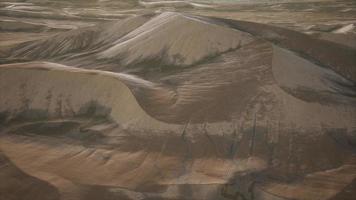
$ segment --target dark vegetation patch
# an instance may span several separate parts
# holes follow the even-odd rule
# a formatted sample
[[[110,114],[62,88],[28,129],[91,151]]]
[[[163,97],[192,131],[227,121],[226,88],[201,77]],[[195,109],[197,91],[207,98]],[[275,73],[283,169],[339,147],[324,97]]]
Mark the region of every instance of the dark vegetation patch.
[[[75,141],[88,145],[101,144],[105,136],[99,131],[92,130],[88,129],[83,129],[80,122],[72,121],[53,121],[51,122],[43,122],[33,123],[26,125],[22,126],[19,128],[10,132],[13,134],[25,135],[30,136],[44,136],[56,138],[68,138]]]
[[[205,130],[197,130],[194,135],[183,132],[180,136],[169,134],[162,136],[151,134],[134,134],[130,133],[120,136],[120,144],[112,144],[112,148],[120,149],[121,151],[132,152],[136,152],[144,149],[149,152],[158,152],[168,156],[181,157],[190,160],[201,158],[245,159],[252,156],[261,158],[267,161],[268,167],[265,172],[265,176],[281,181],[290,181],[307,174],[318,171],[332,169],[341,166],[354,152],[353,140],[347,134],[347,129],[318,128],[311,131],[319,132],[319,134],[304,130],[298,131],[292,127],[281,127],[278,133],[272,132],[265,127],[256,125],[256,127],[244,128],[237,133],[237,130],[221,135],[211,135]],[[273,140],[269,139],[272,137],[276,138]]]
[[[28,122],[45,121],[53,119],[64,118],[84,118],[96,120],[99,123],[103,121],[110,120],[110,116],[111,108],[105,107],[94,101],[89,102],[83,106],[79,109],[78,113],[71,113],[70,115],[62,113],[61,108],[62,107],[58,107],[56,113],[48,113],[48,111],[43,109],[33,109],[29,108],[29,100],[24,99],[23,107],[20,112],[16,113],[12,113],[5,111],[0,113],[0,125],[15,123],[19,124],[20,123]]]
[[[20,122],[33,121],[44,120],[49,119],[48,113],[46,110],[36,109],[24,109],[24,110],[18,113],[14,116],[11,116],[8,121],[9,123],[12,122]]]
[[[106,65],[111,67],[103,68],[103,70],[120,72],[124,72],[141,76],[142,77],[148,78],[148,77],[152,78],[158,75],[162,77],[166,75],[178,73],[196,66],[219,61],[221,55],[227,53],[234,51],[242,47],[238,46],[239,47],[229,49],[223,52],[213,54],[206,56],[199,60],[191,64],[183,64],[185,60],[183,56],[179,54],[173,55],[172,60],[169,60],[168,47],[162,49],[161,53],[153,57],[143,59],[139,58],[134,62],[127,65],[123,62],[128,55],[126,54],[122,54],[117,56],[113,59],[105,59],[103,58],[96,60],[104,66]]]
[[[105,118],[109,116],[111,112],[111,108],[100,105],[98,102],[94,101],[90,101],[80,108],[79,113],[78,111],[78,116],[83,117],[90,117],[101,118]]]
[[[7,111],[3,112],[0,112],[0,126],[6,123],[7,120],[9,115],[9,112],[5,112]]]
[[[31,134],[41,135],[52,136],[59,136],[59,135],[67,133],[78,127],[80,124],[76,122],[70,121],[64,121],[62,122],[40,122],[27,125],[23,126],[15,131],[20,133],[23,132]]]

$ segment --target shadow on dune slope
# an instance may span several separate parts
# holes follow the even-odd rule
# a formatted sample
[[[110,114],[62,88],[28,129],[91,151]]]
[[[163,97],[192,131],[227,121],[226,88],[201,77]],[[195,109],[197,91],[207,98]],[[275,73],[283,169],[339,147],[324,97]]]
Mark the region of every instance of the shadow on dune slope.
[[[240,30],[248,32],[259,37],[261,37],[278,45],[284,48],[286,48],[298,53],[303,56],[323,66],[328,67],[347,78],[353,81],[356,81],[356,50],[352,48],[331,42],[314,38],[308,35],[294,31],[278,27],[262,24],[252,22],[231,20],[226,19],[212,18],[219,22],[226,23],[231,27]]]
[[[0,195],[0,199],[5,200],[21,200],[32,199],[55,200],[60,200],[60,195],[57,189],[53,186],[46,182],[26,174],[17,167],[4,155],[2,151],[0,151],[0,181]]]

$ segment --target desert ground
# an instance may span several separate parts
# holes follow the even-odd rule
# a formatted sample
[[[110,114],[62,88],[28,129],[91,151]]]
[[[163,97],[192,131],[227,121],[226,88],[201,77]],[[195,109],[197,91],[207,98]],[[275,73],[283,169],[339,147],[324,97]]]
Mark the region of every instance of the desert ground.
[[[0,0],[0,200],[280,200],[356,200],[356,2],[352,0],[290,0],[286,1],[184,0],[159,1],[151,0],[26,0]]]

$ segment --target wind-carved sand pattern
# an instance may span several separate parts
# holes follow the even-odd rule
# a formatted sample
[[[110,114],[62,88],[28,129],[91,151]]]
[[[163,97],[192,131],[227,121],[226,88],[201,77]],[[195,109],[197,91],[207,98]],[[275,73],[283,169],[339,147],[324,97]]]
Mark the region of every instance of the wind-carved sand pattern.
[[[0,43],[0,97],[0,199],[127,200],[159,199],[192,200],[218,200],[235,199],[258,200],[284,199],[323,200],[351,199],[355,198],[356,162],[356,98],[355,47],[324,39],[293,30],[261,23],[194,15],[190,9],[196,9],[205,15],[207,11],[222,14],[230,3],[170,1],[140,1],[136,3],[123,1],[114,5],[128,9],[98,14],[96,19],[91,13],[96,7],[82,13],[73,7],[64,9],[66,14],[54,13],[43,4],[37,7],[31,3],[4,3],[2,9],[7,17],[0,25],[3,34],[13,33],[22,39]],[[352,33],[353,26],[345,25],[331,29],[336,34]],[[160,12],[169,7],[186,10],[186,12]],[[42,31],[34,38],[30,38],[35,28]],[[18,22],[25,14],[33,18]]]

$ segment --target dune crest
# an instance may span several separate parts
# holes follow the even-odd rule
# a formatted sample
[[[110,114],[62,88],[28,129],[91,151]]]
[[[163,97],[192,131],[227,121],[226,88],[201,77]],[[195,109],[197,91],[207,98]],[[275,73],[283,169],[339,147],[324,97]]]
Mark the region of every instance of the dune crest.
[[[138,28],[116,41],[114,46],[106,50],[99,54],[99,58],[122,58],[121,60],[124,65],[127,65],[149,60],[162,60],[168,65],[190,65],[210,56],[213,56],[230,50],[235,49],[252,41],[252,38],[248,34],[235,30],[207,22],[197,18],[177,13],[165,12],[155,17]]]
[[[123,127],[148,130],[152,129],[156,129],[156,131],[174,129],[175,125],[171,125],[160,122],[149,116],[141,108],[132,94],[130,90],[121,80],[129,77],[109,72],[91,71],[81,69],[71,68],[66,66],[50,63],[29,63],[27,64],[14,64],[6,65],[1,67],[0,82],[1,91],[7,91],[5,97],[0,100],[1,113],[8,113],[6,121],[17,119],[38,119],[64,118],[89,115],[111,118]],[[10,77],[14,84],[5,84],[9,79],[5,77]]]
[[[91,51],[103,48],[107,48],[113,42],[141,25],[147,21],[147,18],[143,16],[135,17],[113,22],[107,22],[101,25],[99,25],[82,28],[72,30],[52,36],[38,40],[26,42],[14,48],[11,57],[23,58],[32,60],[33,59],[51,58],[66,55],[66,54],[81,53],[84,51]]]

